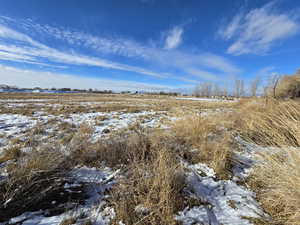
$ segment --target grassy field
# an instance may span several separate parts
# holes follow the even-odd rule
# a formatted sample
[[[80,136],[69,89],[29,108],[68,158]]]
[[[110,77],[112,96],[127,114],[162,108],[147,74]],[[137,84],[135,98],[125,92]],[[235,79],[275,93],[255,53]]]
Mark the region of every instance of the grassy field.
[[[143,224],[221,224],[225,225],[240,224],[300,224],[300,172],[299,168],[300,156],[298,152],[300,144],[300,104],[295,101],[267,101],[258,98],[235,100],[202,99],[147,95],[95,94],[8,94],[0,93],[0,224]]]

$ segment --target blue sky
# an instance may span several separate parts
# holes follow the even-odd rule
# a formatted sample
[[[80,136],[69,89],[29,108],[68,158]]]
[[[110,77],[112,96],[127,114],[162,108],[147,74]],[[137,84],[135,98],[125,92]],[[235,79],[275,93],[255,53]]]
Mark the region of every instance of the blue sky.
[[[247,1],[235,0],[201,0],[129,0],[125,1],[109,0],[42,0],[1,0],[0,15],[0,83],[25,87],[56,87],[89,88],[120,90],[166,90],[191,89],[200,82],[213,82],[222,85],[230,86],[234,79],[243,79],[247,82],[257,76],[265,80],[273,73],[288,74],[295,72],[300,66],[300,2],[293,0],[278,0],[274,1],[256,0]]]

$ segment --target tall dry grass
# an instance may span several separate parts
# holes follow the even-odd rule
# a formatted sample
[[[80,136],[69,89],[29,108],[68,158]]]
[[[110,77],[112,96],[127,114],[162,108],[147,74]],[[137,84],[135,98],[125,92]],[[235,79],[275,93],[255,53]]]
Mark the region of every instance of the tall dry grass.
[[[120,221],[126,224],[171,224],[175,224],[174,215],[183,206],[183,196],[182,191],[185,185],[183,171],[173,153],[165,149],[153,149],[153,151],[158,151],[153,159],[147,163],[141,162],[137,164],[133,164],[130,168],[129,175],[122,179],[112,192],[112,198],[111,202],[116,210],[116,216],[115,221],[116,225]]]
[[[300,103],[293,101],[273,101],[266,105],[258,102],[250,102],[243,105],[237,117],[236,125],[242,137],[259,145],[276,147],[265,151],[258,156],[262,163],[257,164],[248,182],[257,193],[259,199],[267,213],[271,215],[273,219],[269,224],[284,225],[298,225],[300,220],[300,126]]]
[[[289,146],[300,147],[300,106],[299,102],[293,101],[280,101],[272,100],[267,105],[262,102],[250,102],[243,105],[240,109],[237,122],[237,126],[239,130],[241,135],[246,139],[260,145],[269,146]]]
[[[3,182],[0,183],[0,221],[6,221],[11,218],[19,215],[27,211],[34,211],[44,209],[55,209],[55,213],[64,212],[65,208],[60,208],[59,204],[69,201],[71,202],[73,197],[68,193],[61,195],[64,191],[64,185],[68,180],[68,172],[71,167],[66,157],[56,150],[50,151],[50,149],[44,149],[46,150],[41,152],[37,151],[33,151],[29,154],[17,159],[17,161],[10,163],[7,167],[8,178]],[[53,205],[53,201],[57,202],[57,204]]]
[[[233,124],[230,113],[225,113],[221,114],[205,115],[203,116],[195,114],[190,116],[185,117],[179,120],[174,123],[171,129],[175,136],[178,143],[182,143],[186,144],[190,146],[190,148],[194,149],[193,154],[192,163],[203,162],[213,168],[217,174],[221,177],[227,177],[229,172],[231,162],[232,150],[232,139],[231,132]]]
[[[300,217],[300,153],[300,149],[290,149],[284,148],[275,153],[264,153],[259,157],[264,161],[256,167],[249,181],[250,185],[256,190],[258,191],[258,198],[266,212],[271,215],[273,221],[269,224],[284,225],[299,225]]]
[[[75,164],[100,167],[101,162],[110,167],[122,169],[124,176],[120,177],[117,183],[112,189],[110,202],[116,211],[115,223],[122,221],[126,224],[175,224],[174,215],[182,206],[182,191],[185,185],[185,181],[179,157],[180,155],[184,155],[183,150],[170,134],[156,130],[148,130],[138,126],[134,129],[129,130],[125,132],[117,134],[108,139],[103,139],[93,143],[88,141],[91,133],[89,127],[83,126],[70,142],[69,148],[71,153],[70,157]]]

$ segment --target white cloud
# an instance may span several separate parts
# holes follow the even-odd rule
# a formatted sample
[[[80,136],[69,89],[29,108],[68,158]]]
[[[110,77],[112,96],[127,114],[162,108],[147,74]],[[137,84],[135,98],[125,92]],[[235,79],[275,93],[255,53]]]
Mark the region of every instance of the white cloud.
[[[101,90],[105,90],[122,91],[127,90],[134,91],[138,90],[139,91],[143,90],[146,91],[171,91],[175,88],[179,88],[181,87],[153,84],[149,84],[140,82],[136,82],[121,80],[114,80],[98,78],[91,78],[73,75],[71,74],[65,74],[45,72],[30,70],[23,70],[11,67],[0,65],[0,82],[9,85],[16,85],[20,87],[29,87],[27,88],[37,87],[48,88],[53,87],[62,88],[66,87],[73,88],[79,88],[83,89],[94,88]]]
[[[190,68],[189,67],[188,72],[193,75],[201,78],[205,80],[213,81],[217,81],[219,79],[216,75],[216,74],[210,72],[204,71],[194,68]]]
[[[188,83],[194,83],[198,82],[191,77],[196,77],[201,80],[203,77],[196,75],[190,71],[197,70],[207,74],[212,70],[222,77],[223,78],[230,74],[237,74],[242,71],[231,62],[225,58],[211,53],[192,53],[181,51],[174,49],[164,49],[156,47],[156,45],[149,45],[131,40],[118,37],[111,38],[111,37],[96,36],[86,33],[60,28],[37,24],[30,20],[17,21],[12,26],[8,27],[11,22],[0,24],[0,37],[2,37],[2,41],[0,40],[0,51],[12,54],[10,58],[13,61],[22,61],[28,63],[41,65],[46,62],[57,66],[57,64],[80,65],[94,66],[132,72],[161,79],[172,79],[182,81]],[[63,42],[65,46],[74,49],[86,49],[93,53],[94,57],[71,51],[63,51],[46,45],[38,41],[40,39],[51,39],[55,38],[59,41]],[[127,57],[131,57],[146,65],[150,65],[148,69],[105,59],[103,58],[107,55]],[[179,44],[182,35],[181,31],[176,31],[178,37],[173,39],[169,35],[172,44],[169,45],[175,47],[174,43]],[[154,66],[163,72],[154,71],[149,69]],[[181,76],[172,74],[170,71],[177,71],[176,74],[182,74]],[[8,57],[4,58],[4,55],[0,55],[0,59],[8,60]],[[19,27],[18,31],[9,27]],[[177,27],[172,30],[181,29]],[[4,43],[3,40],[8,40]]]
[[[236,74],[240,72],[240,69],[224,58],[210,53],[203,53],[193,54],[172,49],[167,49],[167,50],[154,47],[151,47],[133,40],[116,37],[112,38],[95,36],[81,32],[44,25],[36,24],[31,21],[27,21],[24,26],[28,27],[29,30],[35,30],[42,35],[48,34],[60,40],[64,40],[73,46],[76,45],[90,49],[92,49],[102,54],[114,54],[127,57],[132,57],[145,60],[145,61],[150,62],[169,68],[174,68],[182,70],[184,73],[188,74],[186,69],[190,67],[196,68],[205,67],[211,69],[218,70],[225,73],[232,73]],[[183,29],[177,26],[167,33],[170,35],[174,30]],[[201,68],[202,72],[205,68]]]
[[[225,39],[227,39],[227,40],[233,37],[240,28],[241,24],[240,25],[242,18],[242,14],[237,14],[232,20],[227,26],[228,27],[222,28],[224,29],[219,30],[219,35]]]
[[[177,27],[177,26],[175,27],[169,31],[168,32],[165,42],[165,49],[174,49],[178,47],[181,43],[182,42],[183,28],[181,27]]]
[[[285,13],[281,13],[276,10],[274,3],[270,3],[261,8],[254,9],[247,13],[242,14],[235,16],[228,26],[220,30],[219,33],[224,39],[230,39],[235,40],[228,49],[227,52],[230,54],[238,55],[252,53],[257,54],[261,54],[269,51],[276,41],[282,40],[292,36],[298,33],[300,28],[299,23],[296,18],[293,14],[289,12]]]
[[[208,67],[217,69],[217,70],[233,75],[237,74],[241,72],[241,70],[234,65],[228,60],[223,57],[213,54],[209,53],[207,53],[201,55],[202,59],[201,60],[202,64]]]
[[[27,61],[33,60],[35,59],[29,56],[16,54],[14,53],[3,51],[0,50],[0,58],[4,60],[18,61],[22,60]]]
[[[267,75],[273,74],[276,68],[273,66],[269,66],[262,68],[258,71],[257,70],[257,74],[256,75],[260,77],[269,76]]]
[[[39,58],[46,58],[59,63],[95,66],[100,67],[120,70],[132,72],[160,78],[165,77],[160,73],[155,72],[142,68],[109,61],[104,59],[82,55],[74,53],[68,53],[64,52],[51,48],[36,41],[26,35],[16,31],[14,31],[2,25],[0,28],[0,37],[4,38],[8,38],[11,40],[20,41],[32,46],[0,45],[0,51],[5,52],[5,54],[0,54],[0,59],[8,60],[7,55],[10,55],[10,59],[18,60],[23,59],[25,63],[26,61],[30,60],[34,63],[39,61]]]

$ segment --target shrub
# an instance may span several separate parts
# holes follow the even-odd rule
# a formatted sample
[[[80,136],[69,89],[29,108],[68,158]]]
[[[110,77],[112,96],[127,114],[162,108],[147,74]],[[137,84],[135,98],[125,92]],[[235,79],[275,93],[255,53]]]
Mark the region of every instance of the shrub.
[[[278,85],[277,89],[277,93],[279,97],[284,97],[293,98],[300,97],[300,75],[299,73],[294,75],[289,75],[283,76]]]

